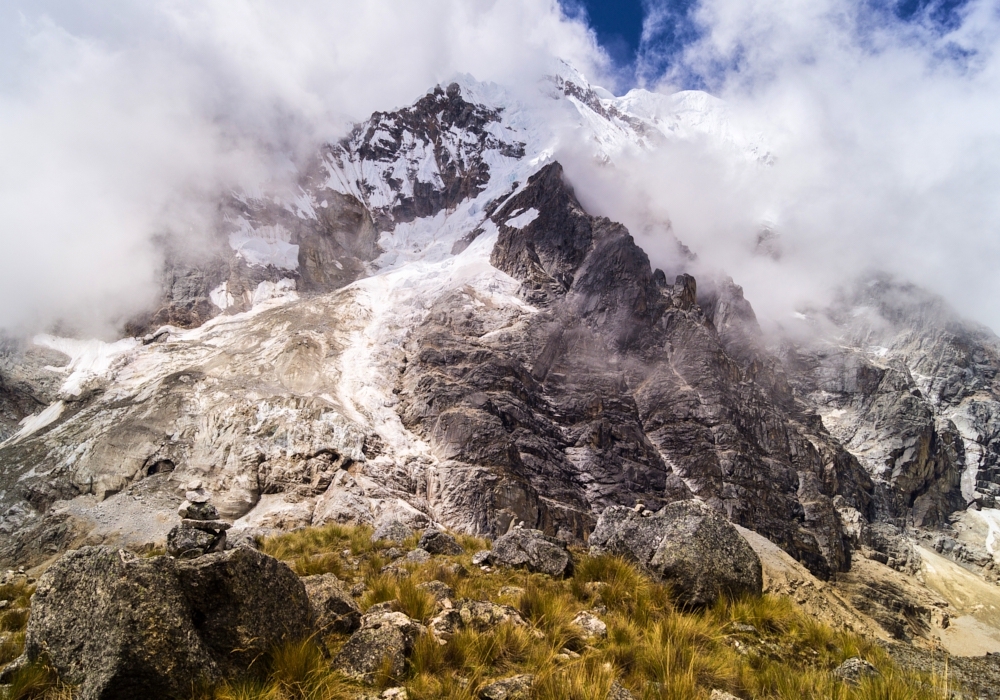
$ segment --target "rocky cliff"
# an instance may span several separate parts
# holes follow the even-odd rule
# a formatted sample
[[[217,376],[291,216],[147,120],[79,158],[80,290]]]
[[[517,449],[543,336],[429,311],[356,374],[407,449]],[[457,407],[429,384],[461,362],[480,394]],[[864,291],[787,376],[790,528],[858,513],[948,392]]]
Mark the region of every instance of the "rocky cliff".
[[[128,328],[138,336],[109,343],[45,336],[3,344],[0,370],[0,560],[34,564],[78,543],[158,542],[174,524],[182,492],[194,482],[213,493],[220,512],[243,530],[336,522],[438,524],[472,533],[500,535],[517,522],[572,542],[584,542],[607,505],[661,505],[694,496],[732,521],[765,536],[823,579],[847,570],[859,554],[910,572],[920,570],[916,541],[990,576],[1000,480],[997,370],[1000,346],[993,333],[963,321],[939,300],[915,287],[881,277],[850,285],[836,305],[802,314],[811,331],[765,336],[743,291],[731,280],[698,280],[682,271],[669,281],[621,224],[587,213],[551,150],[555,138],[535,112],[495,87],[464,79],[395,112],[377,113],[299,168],[292,188],[236,192],[220,204],[217,233],[208,256],[175,250],[167,257],[162,305]],[[662,96],[603,97],[572,74],[543,87],[594,136],[595,156],[607,161],[623,148],[649,148],[684,131],[683,116]]]

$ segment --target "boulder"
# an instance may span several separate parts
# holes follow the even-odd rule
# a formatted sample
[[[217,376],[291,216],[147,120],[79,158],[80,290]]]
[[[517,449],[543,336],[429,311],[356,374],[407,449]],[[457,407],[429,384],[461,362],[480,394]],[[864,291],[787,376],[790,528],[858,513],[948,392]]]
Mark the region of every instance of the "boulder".
[[[323,633],[336,632],[348,634],[358,629],[361,623],[361,611],[354,599],[335,575],[329,573],[320,575],[309,576],[302,579],[310,604],[316,629]]]
[[[371,538],[373,542],[382,540],[399,544],[404,542],[413,535],[413,531],[407,526],[398,520],[391,520],[380,525],[376,529]]]
[[[428,562],[432,559],[429,551],[419,548],[409,552],[396,563],[409,564],[423,564]]]
[[[310,632],[309,604],[303,585],[286,565],[254,550],[243,548],[184,561],[167,556],[144,558],[112,547],[87,547],[67,553],[44,573],[38,582],[25,639],[25,662],[46,658],[63,680],[78,686],[79,700],[113,700],[140,697],[167,697],[189,692],[192,681],[237,676],[255,659],[286,639],[305,638]]]
[[[472,557],[471,563],[476,566],[485,565],[489,563],[491,552],[490,550],[478,550]]]
[[[623,686],[616,680],[614,680],[606,696],[606,700],[634,700],[634,696]]]
[[[390,612],[381,610],[363,616],[361,628],[355,632],[334,658],[333,665],[347,676],[368,684],[373,683],[386,661],[392,675],[397,676],[404,674],[407,658],[412,650],[417,637],[425,631],[424,627],[401,612]]]
[[[681,604],[696,606],[710,605],[721,595],[736,597],[745,594],[760,595],[762,590],[762,568],[757,554],[729,521],[699,501],[688,500],[669,504],[651,516],[645,517],[631,509],[619,506],[605,508],[589,540],[591,553],[619,555],[637,563],[655,577],[670,582]]]
[[[526,624],[518,611],[511,607],[487,601],[460,599],[453,603],[453,607],[445,610],[431,620],[428,626],[431,632],[439,642],[444,643],[460,630],[469,628],[478,631],[490,630],[503,623],[509,623],[520,626]]]
[[[541,531],[528,529],[515,529],[498,538],[494,543],[488,561],[493,565],[511,568],[525,568],[533,572],[543,573],[556,577],[572,575],[573,568],[572,559],[565,542],[545,535]]]
[[[174,557],[185,559],[191,559],[212,552],[222,551],[226,544],[226,531],[216,532],[193,528],[182,525],[176,525],[167,534],[167,553]]]
[[[860,685],[861,681],[867,678],[881,675],[877,668],[867,661],[859,657],[855,656],[847,659],[833,671],[833,675],[839,678],[848,685],[855,686]]]
[[[530,674],[522,674],[497,681],[484,687],[479,693],[479,697],[483,700],[529,700],[532,696],[532,689],[534,682],[534,676]]]
[[[607,637],[607,625],[602,620],[592,613],[586,611],[582,611],[573,618],[572,623],[580,632],[582,637],[587,640],[602,639]]]
[[[419,540],[418,547],[432,554],[443,555],[459,555],[465,552],[463,548],[452,536],[437,530],[429,529],[424,532]]]

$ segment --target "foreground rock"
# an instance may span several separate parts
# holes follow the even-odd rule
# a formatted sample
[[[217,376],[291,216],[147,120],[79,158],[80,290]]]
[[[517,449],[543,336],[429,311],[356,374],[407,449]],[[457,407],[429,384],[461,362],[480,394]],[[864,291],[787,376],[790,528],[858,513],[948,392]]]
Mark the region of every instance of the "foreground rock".
[[[238,676],[255,659],[286,639],[305,638],[310,632],[310,609],[303,584],[286,565],[259,552],[244,548],[204,556],[189,562],[166,557],[141,558],[129,552],[108,547],[88,547],[67,553],[39,579],[25,640],[25,661],[46,658],[65,681],[78,686],[79,700],[110,700],[143,697],[167,697],[190,691],[192,681]]]
[[[361,624],[361,611],[357,604],[334,573],[306,577],[302,579],[311,606],[315,628],[322,633],[338,632],[343,633],[350,633],[358,629]]]
[[[530,674],[523,674],[501,680],[488,685],[480,691],[480,697],[484,700],[527,700],[532,697],[532,689],[534,682],[534,676]]]
[[[875,666],[860,657],[855,656],[846,660],[833,671],[833,675],[841,679],[849,685],[855,686],[859,686],[863,680],[882,675]]]
[[[334,659],[334,666],[350,677],[365,683],[374,683],[379,672],[386,666],[394,677],[404,674],[407,660],[419,635],[425,632],[424,627],[401,612],[380,611],[364,615],[361,628],[353,634]]]
[[[445,533],[435,530],[426,530],[422,535],[418,543],[418,548],[426,551],[431,554],[444,555],[459,555],[464,553],[464,550],[454,537]]]
[[[526,624],[518,612],[512,607],[487,601],[467,599],[459,599],[453,603],[453,607],[444,610],[429,622],[429,629],[439,643],[444,644],[461,629],[470,629],[481,632],[490,631],[503,623],[521,626]]]
[[[558,577],[571,575],[573,569],[571,557],[565,542],[545,535],[540,531],[529,529],[515,529],[496,540],[487,560],[494,565],[512,568],[525,568],[530,571]]]
[[[608,507],[602,514],[590,539],[591,554],[610,554],[623,556],[639,564],[654,576],[671,583],[682,604],[697,606],[712,604],[720,595],[735,597],[745,594],[761,595],[762,589],[762,569],[758,556],[730,522],[698,501],[690,500],[670,504],[654,514],[646,517],[632,509],[618,506]]]

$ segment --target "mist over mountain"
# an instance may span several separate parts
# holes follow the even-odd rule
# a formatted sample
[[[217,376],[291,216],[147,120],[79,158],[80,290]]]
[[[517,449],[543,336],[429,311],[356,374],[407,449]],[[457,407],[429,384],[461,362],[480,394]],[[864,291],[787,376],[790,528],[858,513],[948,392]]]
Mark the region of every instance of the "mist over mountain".
[[[30,333],[60,323],[109,336],[155,296],[165,234],[184,237],[186,247],[205,247],[219,195],[242,186],[287,176],[319,143],[338,138],[369,113],[406,105],[430,86],[466,73],[503,85],[524,100],[539,101],[536,83],[564,59],[596,84],[622,95],[637,80],[607,58],[578,8],[551,2],[426,4],[403,13],[377,4],[323,3],[280,10],[247,4],[177,3],[139,7],[109,1],[84,14],[66,2],[5,6],[3,75],[4,245],[13,264],[3,281],[3,327]],[[641,86],[666,94],[688,86],[705,87],[724,102],[724,130],[754,140],[767,154],[767,166],[719,152],[711,138],[618,156],[613,170],[595,164],[569,124],[552,146],[587,202],[637,232],[671,229],[704,263],[739,280],[763,317],[784,322],[797,307],[831,299],[832,290],[859,271],[885,270],[940,292],[965,314],[996,327],[995,237],[998,134],[995,119],[997,25],[989,2],[969,2],[942,16],[933,3],[907,16],[867,4],[828,0],[818,4],[755,3],[753,10],[719,1],[682,5],[650,3],[637,61]],[[781,257],[755,255],[757,236],[766,228],[780,240]],[[686,30],[684,42],[657,40],[670,17]],[[653,232],[644,244],[655,258],[660,244]]]
[[[249,2],[124,3],[110,0],[84,11],[69,3],[14,4],[0,10],[5,71],[0,76],[0,153],[4,158],[0,234],[7,266],[0,278],[0,564],[42,571],[69,550],[98,545],[198,559],[302,528],[443,529],[489,539],[529,537],[556,549],[565,573],[572,547],[615,546],[678,513],[726,532],[754,593],[766,584],[822,617],[889,643],[971,656],[1000,651],[1000,355],[996,226],[1000,219],[998,12],[988,1],[902,6],[847,1],[647,3],[635,53],[605,50],[583,5],[553,2],[301,3],[292,8]],[[631,555],[656,573],[662,555]]]

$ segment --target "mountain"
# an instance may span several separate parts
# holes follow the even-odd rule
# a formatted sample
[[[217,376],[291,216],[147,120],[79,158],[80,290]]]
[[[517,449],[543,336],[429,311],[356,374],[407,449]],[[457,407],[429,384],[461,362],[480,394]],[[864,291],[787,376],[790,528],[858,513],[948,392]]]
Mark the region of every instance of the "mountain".
[[[79,543],[155,544],[173,525],[186,488],[199,483],[238,530],[283,529],[334,522],[437,524],[494,537],[519,522],[577,544],[585,541],[604,507],[642,503],[651,508],[692,496],[773,542],[821,580],[849,582],[861,559],[918,579],[928,552],[995,582],[1000,486],[1000,340],[917,287],[886,277],[848,281],[835,305],[800,313],[802,327],[765,335],[740,287],[731,279],[696,279],[686,270],[657,270],[624,225],[586,212],[554,152],[567,127],[609,168],[628,149],[654,150],[671,139],[706,139],[764,169],[771,159],[763,138],[736,129],[717,99],[696,91],[667,96],[637,90],[617,98],[566,67],[538,86],[545,100],[523,104],[504,88],[463,77],[394,112],[378,112],[300,166],[293,188],[266,183],[233,193],[220,203],[212,254],[198,256],[168,241],[160,305],[127,325],[129,336],[113,343],[46,336],[6,341],[0,359],[0,557],[7,564],[35,565]],[[915,620],[932,619],[928,607],[901,594],[883,594],[875,606],[913,605]]]

